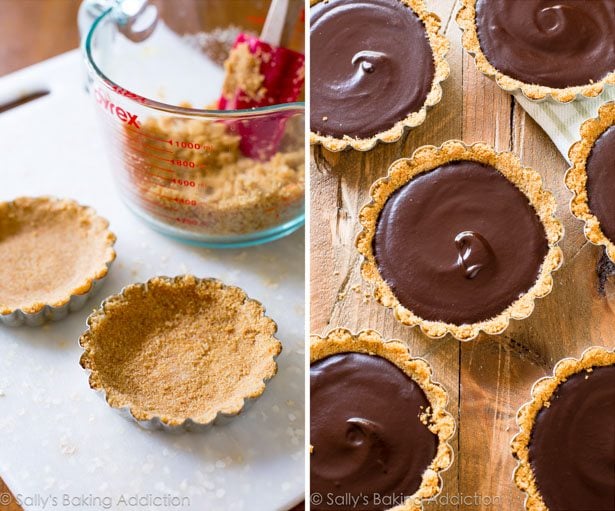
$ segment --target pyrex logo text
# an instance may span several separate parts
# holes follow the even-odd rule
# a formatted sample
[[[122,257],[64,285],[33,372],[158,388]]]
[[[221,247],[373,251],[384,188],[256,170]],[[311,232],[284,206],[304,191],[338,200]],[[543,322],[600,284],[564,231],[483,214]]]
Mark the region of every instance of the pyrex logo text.
[[[113,103],[107,94],[99,89],[95,89],[95,99],[98,105],[102,107],[106,111],[113,116],[117,117],[122,122],[129,126],[132,125],[138,129],[142,128],[137,115],[129,112]]]

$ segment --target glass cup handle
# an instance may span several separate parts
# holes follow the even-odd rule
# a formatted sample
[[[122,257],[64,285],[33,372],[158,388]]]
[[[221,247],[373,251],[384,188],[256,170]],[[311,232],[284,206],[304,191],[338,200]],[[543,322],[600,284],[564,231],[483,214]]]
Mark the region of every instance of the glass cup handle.
[[[158,20],[158,9],[146,0],[83,0],[78,13],[78,25],[82,41],[87,35],[94,21],[108,9],[113,9],[113,14],[119,31],[133,42],[141,42],[147,39],[155,30]]]

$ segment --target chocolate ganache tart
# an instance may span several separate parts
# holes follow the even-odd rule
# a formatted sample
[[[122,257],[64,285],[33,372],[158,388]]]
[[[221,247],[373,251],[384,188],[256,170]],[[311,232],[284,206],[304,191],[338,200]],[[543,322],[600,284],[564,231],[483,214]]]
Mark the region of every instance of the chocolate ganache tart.
[[[351,147],[357,150],[370,150],[378,141],[393,142],[399,140],[406,128],[416,127],[424,121],[427,109],[440,101],[442,94],[440,83],[449,75],[449,67],[444,58],[449,46],[445,37],[439,33],[441,22],[435,14],[427,11],[422,0],[311,0],[310,20],[311,70],[311,144],[321,144],[329,150],[336,151]]]
[[[462,6],[456,19],[463,32],[463,46],[474,58],[478,69],[487,76],[494,78],[500,87],[509,92],[520,90],[528,99],[541,100],[548,97],[561,102],[568,102],[578,98],[598,96],[606,86],[615,84],[615,2],[611,0],[593,0],[589,1],[569,0],[462,0]]]
[[[604,246],[607,254],[611,261],[615,262],[615,102],[609,102],[600,108],[597,118],[586,121],[581,127],[581,140],[573,145],[568,153],[571,166],[566,175],[566,185],[574,194],[571,204],[571,211],[576,217],[585,222],[584,234],[591,243]]]
[[[553,287],[552,273],[561,265],[563,256],[558,244],[563,232],[562,224],[554,216],[556,205],[554,196],[543,188],[540,174],[522,165],[513,153],[498,153],[486,144],[465,145],[459,141],[448,141],[439,148],[432,146],[421,147],[410,157],[393,162],[386,177],[375,182],[370,191],[372,199],[359,213],[363,229],[357,238],[357,249],[365,257],[361,268],[363,279],[373,286],[375,298],[385,307],[393,309],[396,319],[409,326],[419,326],[428,337],[438,338],[450,333],[460,341],[475,338],[481,330],[490,334],[498,334],[505,330],[511,319],[524,319],[532,313],[535,299],[547,295]]]
[[[517,416],[520,431],[512,441],[513,454],[520,461],[514,473],[515,484],[526,494],[525,507],[526,511],[603,511],[615,509],[615,351],[599,347],[592,347],[585,351],[580,359],[564,359],[556,365],[552,376],[540,380],[532,387],[532,400],[521,408]]]
[[[312,510],[352,509],[373,511],[393,508],[398,511],[420,510],[422,501],[433,497],[440,491],[442,484],[439,474],[452,464],[453,452],[448,442],[455,430],[454,418],[446,411],[447,394],[443,387],[431,380],[431,367],[425,360],[411,357],[406,346],[398,341],[386,341],[374,330],[364,330],[355,335],[345,329],[335,329],[324,337],[311,336],[311,478]]]

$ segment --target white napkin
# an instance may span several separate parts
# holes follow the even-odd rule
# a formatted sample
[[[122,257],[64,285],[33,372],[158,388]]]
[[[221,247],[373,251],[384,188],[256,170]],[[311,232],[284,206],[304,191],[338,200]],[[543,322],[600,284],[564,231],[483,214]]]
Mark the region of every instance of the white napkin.
[[[571,145],[580,139],[579,127],[585,120],[596,117],[599,107],[606,102],[615,100],[615,87],[608,87],[597,98],[574,101],[567,104],[556,103],[552,101],[534,102],[529,100],[519,91],[515,94],[515,98],[529,115],[540,125],[555,144],[562,155],[568,162],[568,151]]]

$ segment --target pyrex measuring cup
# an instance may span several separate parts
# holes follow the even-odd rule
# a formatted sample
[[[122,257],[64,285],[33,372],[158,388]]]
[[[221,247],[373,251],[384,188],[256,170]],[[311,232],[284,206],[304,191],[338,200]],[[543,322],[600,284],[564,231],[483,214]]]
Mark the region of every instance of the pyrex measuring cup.
[[[88,71],[88,87],[96,105],[106,139],[108,155],[120,194],[132,211],[156,229],[175,238],[215,247],[252,245],[279,238],[296,230],[304,222],[304,103],[300,102],[246,110],[222,111],[214,109],[225,79],[223,65],[238,32],[259,34],[270,1],[240,0],[162,0],[148,2],[141,0],[94,0],[83,3],[82,14],[98,14],[84,39],[84,53]],[[304,29],[302,20],[297,20],[292,39],[293,49],[303,51]]]

